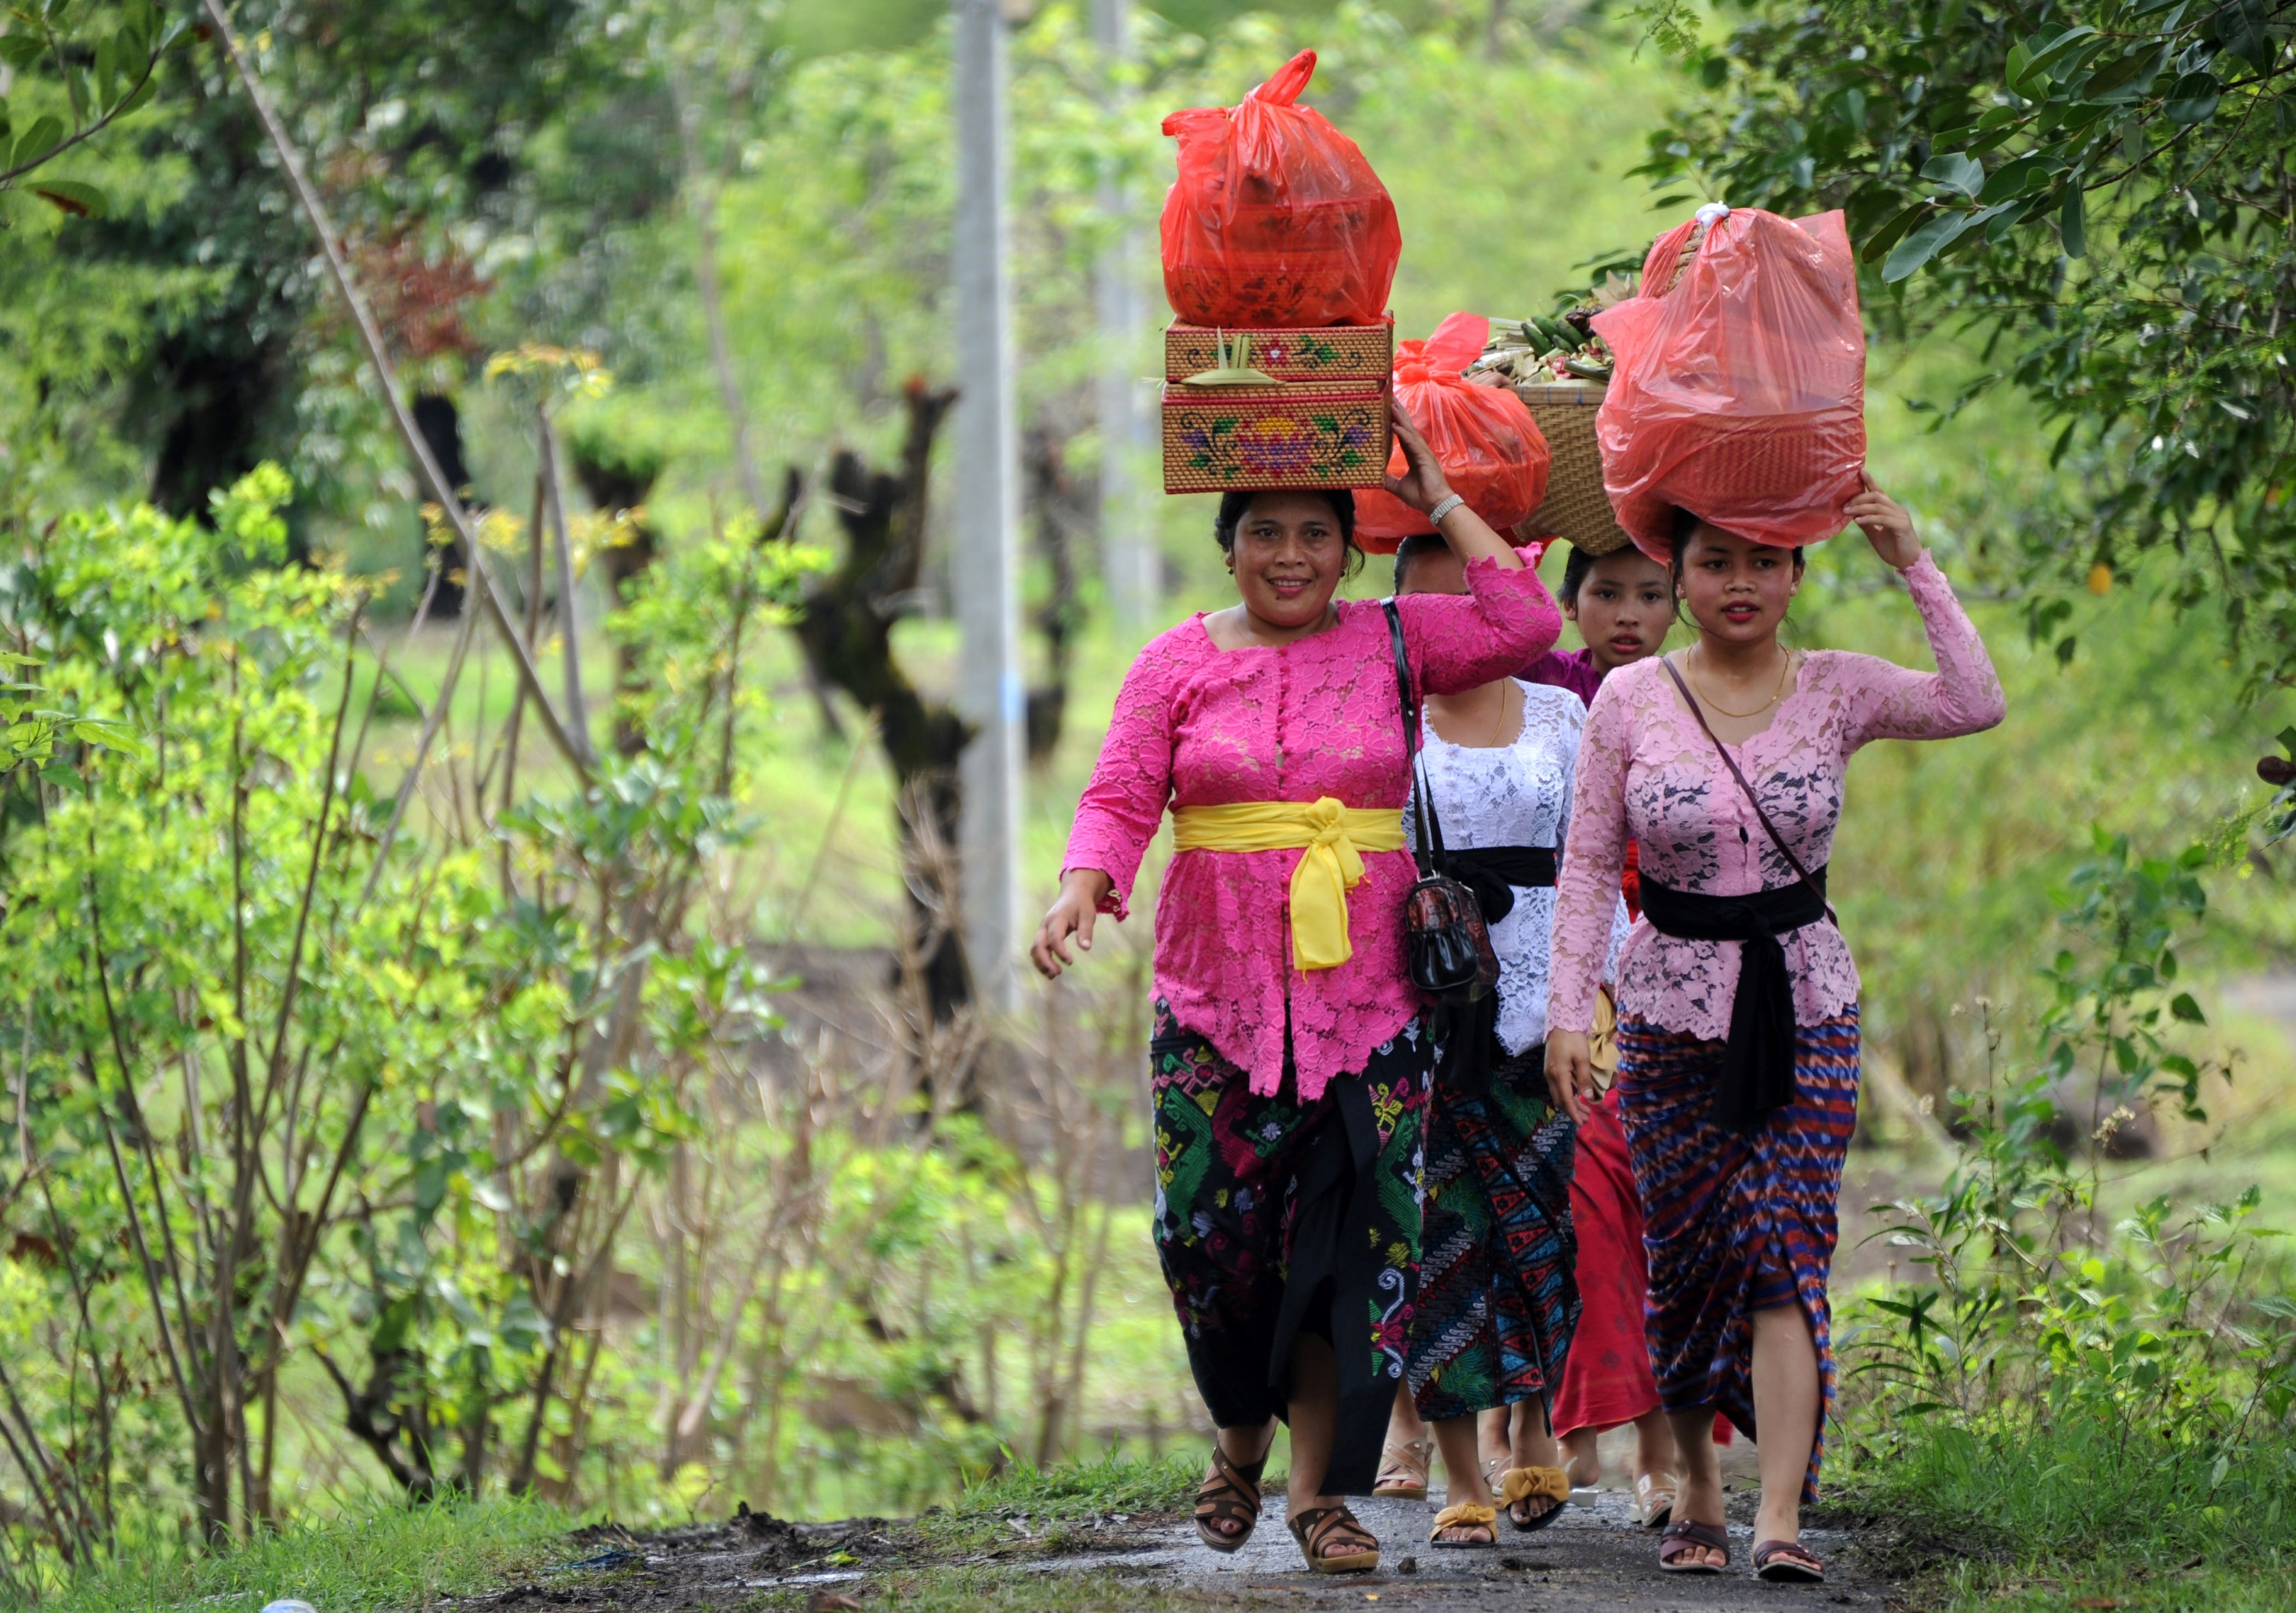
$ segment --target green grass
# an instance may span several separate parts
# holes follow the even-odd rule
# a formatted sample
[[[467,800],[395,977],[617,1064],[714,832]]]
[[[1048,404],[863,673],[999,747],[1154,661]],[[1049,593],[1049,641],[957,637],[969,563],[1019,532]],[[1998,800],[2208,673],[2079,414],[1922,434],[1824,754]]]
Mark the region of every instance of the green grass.
[[[1116,1513],[1134,1518],[1186,1511],[1201,1473],[1201,1460],[1193,1450],[1159,1458],[1137,1459],[1117,1455],[1041,1468],[1021,1462],[989,1478],[967,1487],[950,1506],[931,1509],[917,1523],[928,1548],[940,1553],[958,1553],[1013,1543],[1010,1520],[1023,1520],[1034,1537],[1034,1554],[1060,1552],[1080,1542],[1079,1526]]]
[[[565,1536],[573,1521],[564,1511],[539,1503],[497,1500],[407,1508],[377,1504],[330,1519],[294,1525],[282,1532],[217,1554],[173,1554],[114,1563],[37,1605],[45,1613],[153,1613],[195,1605],[204,1613],[253,1613],[273,1600],[299,1597],[326,1613],[419,1613],[440,1598],[498,1587],[570,1554]]]
[[[2055,1420],[2019,1420],[1977,1431],[1928,1420],[1902,1429],[1885,1457],[1862,1452],[1830,1502],[1904,1535],[1911,1567],[1925,1571],[1933,1604],[1949,1610],[2008,1608],[2039,1613],[2104,1607],[2149,1610],[2296,1609],[2296,1449],[2287,1435],[2259,1439],[2219,1472],[2213,1455],[2195,1448],[2178,1451],[2152,1428],[2070,1415]]]

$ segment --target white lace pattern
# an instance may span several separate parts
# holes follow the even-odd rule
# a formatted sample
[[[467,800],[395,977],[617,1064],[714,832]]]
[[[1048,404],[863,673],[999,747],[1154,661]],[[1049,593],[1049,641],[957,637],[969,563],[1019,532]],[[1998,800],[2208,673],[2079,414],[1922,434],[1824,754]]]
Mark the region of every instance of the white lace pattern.
[[[1523,697],[1521,733],[1505,746],[1469,747],[1447,742],[1422,720],[1423,762],[1439,818],[1441,843],[1448,849],[1552,846],[1561,856],[1568,834],[1570,802],[1587,708],[1570,689],[1515,682]],[[1513,909],[1490,927],[1490,939],[1500,963],[1498,1038],[1507,1055],[1516,1055],[1545,1041],[1555,888],[1515,886]],[[1617,904],[1603,980],[1614,980],[1617,958],[1630,926],[1623,898]],[[1406,811],[1406,838],[1416,846],[1415,815]]]

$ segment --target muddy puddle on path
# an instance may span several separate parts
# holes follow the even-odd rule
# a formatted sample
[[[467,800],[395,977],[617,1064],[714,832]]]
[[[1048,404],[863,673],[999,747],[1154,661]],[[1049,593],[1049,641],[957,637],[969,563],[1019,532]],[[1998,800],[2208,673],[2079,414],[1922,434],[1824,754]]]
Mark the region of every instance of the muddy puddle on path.
[[[1305,1572],[1275,1498],[1246,1548],[1227,1557],[1203,1549],[1185,1518],[1109,1516],[1048,1520],[1004,1515],[803,1525],[745,1515],[725,1524],[637,1536],[607,1525],[571,1536],[565,1558],[535,1583],[437,1604],[455,1613],[603,1612],[667,1613],[787,1609],[836,1613],[853,1609],[926,1613],[961,1609],[1035,1610],[1333,1608],[1439,1613],[1469,1609],[1568,1609],[1611,1613],[1733,1613],[1738,1609],[1904,1609],[1904,1593],[1882,1570],[1874,1543],[1844,1529],[1811,1529],[1804,1538],[1829,1564],[1829,1583],[1816,1587],[1764,1584],[1751,1575],[1752,1496],[1732,1495],[1732,1568],[1719,1576],[1663,1575],[1656,1566],[1657,1535],[1633,1524],[1625,1494],[1608,1492],[1536,1534],[1505,1530],[1496,1550],[1436,1550],[1424,1541],[1434,1508],[1420,1502],[1359,1502],[1357,1512],[1386,1545],[1382,1568],[1375,1574],[1322,1577]]]

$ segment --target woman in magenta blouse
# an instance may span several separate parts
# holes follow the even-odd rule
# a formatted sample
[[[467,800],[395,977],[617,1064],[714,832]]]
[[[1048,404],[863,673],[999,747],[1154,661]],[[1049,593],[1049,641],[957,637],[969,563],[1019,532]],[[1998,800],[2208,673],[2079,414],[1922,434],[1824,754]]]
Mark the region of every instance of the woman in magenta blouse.
[[[1417,1278],[1422,1126],[1434,1053],[1403,958],[1402,904],[1415,875],[1400,828],[1409,783],[1390,627],[1379,603],[1332,597],[1357,564],[1351,494],[1337,491],[1226,494],[1215,530],[1242,597],[1235,606],[1191,618],[1145,646],[1126,676],[1109,734],[1070,832],[1060,889],[1031,949],[1038,970],[1055,978],[1103,912],[1123,919],[1139,861],[1169,805],[1177,846],[1157,904],[1151,1064],[1159,1162],[1155,1237],[1198,1386],[1219,1434],[1195,1511],[1200,1535],[1216,1551],[1237,1550],[1258,1521],[1260,1473],[1279,1418],[1292,1432],[1287,1521],[1311,1568],[1326,1573],[1376,1568],[1379,1544],[1340,1498],[1369,1491],[1388,1412],[1403,1374]],[[1387,486],[1428,516],[1466,564],[1468,595],[1414,595],[1398,602],[1414,680],[1428,692],[1457,693],[1512,671],[1552,645],[1561,625],[1553,600],[1505,541],[1449,491],[1439,466],[1400,409],[1395,424],[1410,471]]]

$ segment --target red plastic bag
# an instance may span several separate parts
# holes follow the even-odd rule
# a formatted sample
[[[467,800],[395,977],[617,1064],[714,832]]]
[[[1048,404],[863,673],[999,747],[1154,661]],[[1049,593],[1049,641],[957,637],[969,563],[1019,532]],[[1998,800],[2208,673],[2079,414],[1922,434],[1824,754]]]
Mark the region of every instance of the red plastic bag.
[[[1314,74],[1316,53],[1306,49],[1234,109],[1193,109],[1168,116],[1161,129],[1178,141],[1178,176],[1165,202],[1160,229],[1168,300],[1182,321],[1231,329],[1376,324],[1383,316],[1403,243],[1392,200],[1357,146],[1312,109],[1293,104]]]
[[[1598,314],[1592,322],[1617,364],[1596,420],[1605,487],[1620,525],[1644,552],[1663,562],[1671,555],[1673,509],[1682,507],[1726,530],[1770,545],[1796,546],[1832,538],[1849,525],[1843,506],[1858,491],[1866,452],[1863,394],[1866,350],[1851,249],[1840,210],[1796,220],[1752,209],[1720,211],[1685,265],[1681,259],[1700,222],[1694,218],[1656,241],[1644,267],[1644,293]]]
[[[1455,312],[1426,341],[1398,343],[1394,391],[1440,462],[1454,490],[1494,529],[1503,532],[1535,514],[1545,496],[1552,461],[1548,445],[1523,401],[1509,388],[1468,384],[1460,373],[1484,352],[1490,322],[1480,316]],[[1392,552],[1401,537],[1434,531],[1425,516],[1382,490],[1357,490],[1356,532],[1365,549],[1378,553]],[[1390,473],[1401,475],[1406,465],[1399,442],[1390,456]]]

